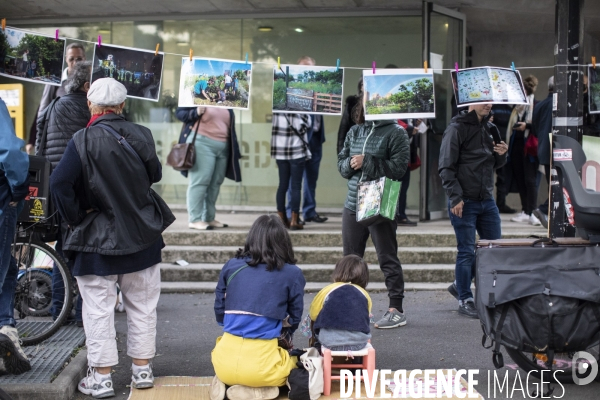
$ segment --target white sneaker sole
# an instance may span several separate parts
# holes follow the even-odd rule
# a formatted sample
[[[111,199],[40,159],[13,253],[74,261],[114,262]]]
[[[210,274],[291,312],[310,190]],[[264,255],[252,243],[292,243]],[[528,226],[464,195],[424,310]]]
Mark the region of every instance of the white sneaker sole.
[[[394,325],[388,326],[381,326],[373,325],[378,329],[389,329],[404,326],[407,324],[407,321],[405,320]]]
[[[78,390],[82,393],[86,395],[90,395],[94,398],[99,399],[107,398],[116,396],[114,390],[109,391],[102,393],[97,394],[93,395],[93,389],[85,389],[78,385]]]
[[[137,382],[133,381],[132,381],[131,385],[133,388],[140,389],[145,389],[154,387],[154,382],[152,381],[147,381],[135,383]]]

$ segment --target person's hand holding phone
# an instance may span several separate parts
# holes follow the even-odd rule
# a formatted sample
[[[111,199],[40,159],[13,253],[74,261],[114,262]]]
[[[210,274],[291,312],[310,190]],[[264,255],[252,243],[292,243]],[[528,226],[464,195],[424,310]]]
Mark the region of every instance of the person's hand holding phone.
[[[513,125],[513,129],[516,130],[521,131],[525,131],[526,129],[526,123],[524,122],[518,122]]]

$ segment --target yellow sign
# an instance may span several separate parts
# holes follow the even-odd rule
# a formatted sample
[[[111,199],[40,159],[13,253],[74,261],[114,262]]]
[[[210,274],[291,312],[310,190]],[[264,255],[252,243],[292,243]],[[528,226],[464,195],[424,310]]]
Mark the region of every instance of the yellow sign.
[[[0,96],[6,104],[10,115],[14,122],[14,125],[17,136],[23,139],[25,138],[24,133],[24,91],[23,84],[0,84]]]
[[[33,204],[29,211],[30,217],[30,219],[36,220],[40,218],[44,217],[44,213],[43,204],[42,200],[46,200],[43,198],[34,198],[36,199],[30,198],[33,199]]]

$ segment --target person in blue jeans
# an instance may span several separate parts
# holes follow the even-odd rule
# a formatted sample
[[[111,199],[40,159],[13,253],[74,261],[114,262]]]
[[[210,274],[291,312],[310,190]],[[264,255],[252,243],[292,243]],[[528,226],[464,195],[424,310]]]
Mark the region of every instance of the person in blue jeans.
[[[455,282],[447,289],[459,302],[459,314],[474,318],[478,318],[470,286],[475,273],[475,234],[478,233],[481,239],[495,240],[501,238],[501,223],[498,209],[493,197],[494,171],[506,163],[507,144],[502,141],[497,127],[489,121],[491,108],[491,104],[484,103],[469,106],[468,111],[464,111],[453,117],[442,138],[439,160],[439,174],[448,198],[448,209],[450,219],[455,231],[458,251],[455,270]]]
[[[306,161],[303,177],[301,209],[304,220],[299,219],[299,223],[302,225],[306,222],[313,222],[322,223],[327,221],[328,217],[320,216],[316,211],[316,189],[322,155],[323,144],[325,141],[324,124],[322,115],[310,115],[310,125],[308,126],[306,142],[311,154],[311,158]],[[307,56],[302,56],[297,62],[298,65],[315,65],[315,60]],[[291,217],[291,199],[292,187],[290,182],[287,195],[289,202],[286,210],[288,219]]]
[[[13,374],[20,374],[31,369],[30,363],[26,355],[21,348],[14,318],[14,296],[17,283],[18,267],[14,258],[11,253],[11,246],[15,235],[17,216],[23,207],[25,198],[28,193],[29,183],[29,157],[20,149],[25,145],[24,141],[16,137],[12,121],[5,103],[0,98],[0,262],[0,357],[2,361],[0,365],[0,376],[6,373]]]
[[[310,116],[303,114],[288,114],[274,113],[272,124],[271,149],[271,158],[275,158],[279,173],[279,183],[276,195],[277,213],[287,228],[293,230],[303,229],[303,225],[299,223],[300,202],[302,187],[302,179],[307,161],[311,159],[311,153],[307,143],[307,133],[311,121]],[[286,193],[291,186],[291,195],[289,201],[289,205],[291,209],[291,220],[286,213]]]

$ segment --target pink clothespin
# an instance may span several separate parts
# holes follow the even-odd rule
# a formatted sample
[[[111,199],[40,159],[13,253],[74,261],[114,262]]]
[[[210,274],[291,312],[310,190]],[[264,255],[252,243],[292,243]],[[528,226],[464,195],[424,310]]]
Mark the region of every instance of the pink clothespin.
[[[374,60],[372,63],[372,73],[375,74],[376,72],[376,63]]]
[[[101,47],[102,43],[101,35],[98,35],[98,47]]]
[[[460,72],[458,70],[458,62],[455,62],[455,69],[456,73]]]
[[[59,29],[56,29],[55,34],[55,41],[58,41],[59,39]]]

